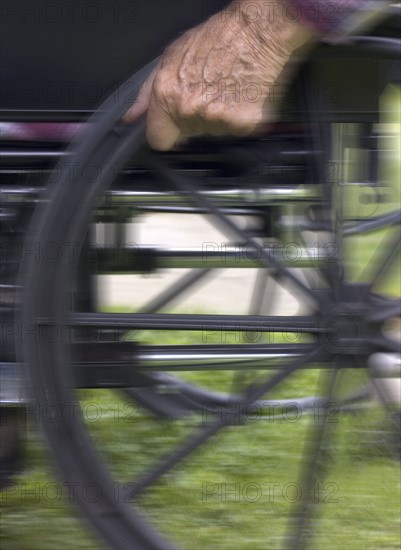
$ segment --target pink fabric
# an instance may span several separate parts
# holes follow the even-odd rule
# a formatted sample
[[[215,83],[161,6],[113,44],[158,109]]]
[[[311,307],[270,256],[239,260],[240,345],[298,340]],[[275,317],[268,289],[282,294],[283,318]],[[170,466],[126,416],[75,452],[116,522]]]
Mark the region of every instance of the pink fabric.
[[[311,26],[320,34],[324,36],[341,27],[348,18],[355,16],[357,20],[359,13],[363,19],[367,13],[371,13],[390,3],[383,0],[285,0],[289,16],[302,20]]]
[[[0,123],[0,140],[24,140],[67,141],[71,141],[83,128],[85,124],[77,123],[43,123],[39,122],[23,123]]]

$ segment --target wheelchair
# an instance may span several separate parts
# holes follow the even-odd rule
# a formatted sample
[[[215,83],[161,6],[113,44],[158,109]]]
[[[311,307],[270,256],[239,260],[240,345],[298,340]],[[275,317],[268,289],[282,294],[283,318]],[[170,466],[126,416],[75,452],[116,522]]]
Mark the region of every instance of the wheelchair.
[[[10,450],[1,467],[6,479],[22,443],[17,410],[33,407],[38,411],[49,446],[65,485],[96,488],[94,499],[78,490],[75,499],[85,517],[106,545],[116,549],[174,548],[167,510],[160,510],[152,495],[173,480],[188,499],[185,487],[193,461],[207,470],[208,450],[225,433],[243,429],[257,419],[268,424],[272,414],[314,417],[317,409],[326,418],[370,408],[373,394],[394,421],[400,406],[393,394],[400,378],[400,298],[399,265],[400,226],[399,184],[390,181],[395,171],[390,130],[395,115],[382,97],[400,84],[399,58],[401,9],[395,6],[377,28],[339,44],[319,46],[305,62],[287,93],[278,122],[264,136],[244,138],[196,138],[170,153],[156,153],[146,146],[144,119],[131,126],[121,121],[161,50],[178,33],[209,15],[205,2],[166,2],[81,3],[67,13],[60,2],[37,2],[33,12],[29,2],[11,3],[4,15],[6,46],[2,54],[1,229],[0,306],[3,344],[0,359],[1,401],[10,434],[3,437]],[[309,425],[299,476],[300,497],[294,507],[284,539],[285,548],[311,548],[316,524],[315,486],[328,468],[332,426],[324,421]],[[210,311],[188,312],[174,305],[222,270],[254,271],[247,313]],[[128,407],[138,405],[157,420],[154,435],[122,426],[121,437],[104,442],[84,416],[85,398],[110,391]],[[194,219],[204,218],[221,236],[218,243],[199,237],[193,246],[141,244],[137,232],[142,219],[144,234],[158,216],[190,229]],[[129,285],[141,296],[143,281],[156,289],[167,269],[175,274],[174,280],[139,307],[105,307],[102,292],[107,277],[130,277]],[[132,477],[116,463],[115,445],[122,445],[133,460]],[[316,395],[302,389],[302,373],[320,379]],[[36,62],[21,66],[21,49],[32,43]],[[17,134],[28,123],[44,131],[39,137]],[[166,423],[183,436],[172,444],[164,432]],[[298,377],[291,396],[279,389]],[[223,470],[228,449],[217,446]],[[64,36],[73,33],[75,42],[66,47]],[[215,12],[225,3],[212,3]],[[24,45],[16,39],[24,32]]]

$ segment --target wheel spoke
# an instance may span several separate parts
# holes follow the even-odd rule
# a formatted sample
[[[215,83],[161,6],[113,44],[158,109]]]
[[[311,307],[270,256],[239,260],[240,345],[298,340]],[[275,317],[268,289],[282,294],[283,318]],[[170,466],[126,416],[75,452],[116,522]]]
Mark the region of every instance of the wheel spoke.
[[[148,162],[157,169],[165,182],[169,182],[185,196],[187,196],[199,206],[208,210],[209,214],[212,214],[218,227],[230,238],[240,239],[242,243],[245,243],[253,249],[258,251],[261,261],[267,268],[271,268],[271,276],[275,279],[280,280],[285,279],[292,283],[301,293],[301,295],[309,298],[323,308],[327,305],[327,300],[321,295],[317,295],[309,288],[288,269],[279,262],[272,252],[267,249],[260,246],[256,240],[252,238],[249,234],[238,226],[231,218],[224,214],[221,208],[206,196],[202,195],[192,182],[190,185],[179,175],[168,170],[161,160],[149,157]]]
[[[370,343],[382,350],[388,351],[391,352],[400,353],[401,351],[401,346],[399,341],[391,340],[382,335],[383,336],[379,336],[373,337],[370,341]]]
[[[178,297],[181,297],[183,293],[205,278],[212,273],[212,269],[207,268],[201,269],[194,269],[184,275],[177,281],[170,285],[166,290],[162,292],[140,309],[139,313],[144,314],[148,314],[155,313],[168,305]]]
[[[377,310],[373,311],[369,318],[373,322],[383,322],[392,318],[401,317],[401,304],[400,300],[395,301],[391,304],[383,304],[379,306]]]
[[[167,473],[185,458],[193,452],[223,428],[240,423],[244,422],[244,418],[238,413],[243,407],[256,401],[283,381],[292,373],[303,366],[306,362],[318,360],[321,355],[321,350],[316,348],[305,356],[296,359],[285,368],[282,369],[266,381],[256,387],[252,386],[245,391],[237,402],[233,402],[234,409],[235,414],[230,414],[229,409],[223,414],[217,415],[216,419],[202,424],[191,434],[187,440],[169,453],[164,457],[148,472],[134,482],[133,489],[126,494],[124,498],[132,499],[141,495],[144,491],[150,487],[163,475]]]
[[[315,94],[311,83],[317,81],[317,76],[310,67],[302,80],[302,95],[305,106],[305,122],[311,130],[314,163],[311,166],[311,175],[320,188],[322,199],[321,204],[324,209],[326,218],[323,222],[324,230],[329,232],[335,236],[335,249],[337,253],[337,261],[321,267],[321,274],[331,289],[338,290],[342,277],[338,266],[340,246],[339,238],[342,230],[339,217],[338,199],[335,192],[338,188],[338,182],[333,184],[330,180],[328,171],[333,139],[331,128],[325,119],[325,102],[323,98]]]
[[[362,234],[375,231],[386,227],[398,225],[401,223],[401,211],[397,211],[389,214],[382,215],[369,220],[365,220],[357,223],[350,224],[346,224],[344,231],[344,236],[350,236]]]
[[[326,401],[320,404],[319,421],[311,423],[306,442],[305,461],[302,466],[302,472],[300,478],[300,483],[302,490],[302,495],[300,500],[295,507],[296,509],[289,526],[289,533],[286,547],[292,550],[307,550],[310,546],[311,537],[313,537],[312,518],[313,511],[316,505],[315,502],[314,487],[316,483],[321,483],[322,479],[326,475],[328,468],[328,463],[331,459],[328,447],[328,441],[327,432],[330,427],[332,428],[332,424],[325,421],[328,412],[333,403],[334,389],[336,378],[338,371],[334,369],[332,372],[322,375],[327,378],[324,385],[327,386],[322,393],[327,396]]]
[[[249,308],[249,315],[261,315],[265,308],[265,301],[267,292],[272,280],[268,269],[259,269],[256,276],[255,285],[253,291]],[[268,297],[269,301],[267,308],[271,312],[275,296],[271,290]]]
[[[380,252],[375,255],[370,261],[374,266],[378,266],[375,272],[371,275],[370,282],[365,289],[361,298],[362,301],[367,300],[369,295],[373,289],[386,274],[395,260],[400,251],[401,238],[399,232],[395,232],[394,234],[387,243],[382,243],[380,247]],[[362,275],[362,281],[366,271],[367,271],[367,268]]]

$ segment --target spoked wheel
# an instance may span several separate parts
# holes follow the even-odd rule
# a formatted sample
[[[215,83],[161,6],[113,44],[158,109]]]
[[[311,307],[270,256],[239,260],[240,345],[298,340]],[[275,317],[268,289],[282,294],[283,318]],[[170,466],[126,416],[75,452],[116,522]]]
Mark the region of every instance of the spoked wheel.
[[[157,499],[147,511],[154,520],[146,520],[137,502],[175,469],[185,468],[189,457],[200,456],[202,447],[229,426],[240,430],[249,418],[249,408],[273,395],[280,385],[307,368],[322,370],[324,394],[319,404],[328,415],[337,397],[338,380],[346,370],[364,371],[384,357],[393,362],[400,346],[385,330],[389,320],[400,318],[400,300],[380,288],[384,275],[399,255],[399,207],[366,219],[348,220],[344,213],[344,173],[334,181],[327,178],[327,164],[334,159],[342,171],[344,126],[339,126],[340,139],[329,124],[309,118],[312,139],[323,153],[308,200],[308,207],[293,208],[284,220],[301,254],[295,267],[283,252],[284,240],[272,247],[262,245],[251,233],[243,229],[224,202],[213,200],[214,192],[183,176],[165,157],[148,151],[144,145],[144,120],[132,128],[120,121],[128,105],[113,96],[94,118],[86,134],[70,151],[74,162],[61,162],[56,183],[51,186],[33,222],[31,237],[42,253],[27,265],[25,302],[22,319],[28,338],[24,353],[39,410],[55,411],[43,423],[52,449],[61,467],[64,483],[81,488],[91,486],[97,494],[89,499],[87,490],[74,492],[83,512],[107,543],[117,549],[172,548],[149,524],[160,524],[166,510],[157,515]],[[108,313],[84,310],[79,302],[78,274],[83,254],[96,272],[111,272],[154,261],[144,250],[86,249],[88,228],[104,205],[104,197],[116,180],[120,181],[123,168],[128,192],[135,192],[146,172],[157,183],[155,193],[179,196],[194,211],[207,213],[234,246],[257,251],[257,265],[269,270],[269,276],[293,293],[306,308],[297,316],[134,313]],[[210,371],[258,372],[258,376],[242,379],[239,391],[227,391],[223,399],[224,415],[216,405],[219,399],[206,402],[210,395],[175,379],[164,379],[167,386],[176,387],[179,399],[188,398],[188,410],[200,411],[202,418],[192,416],[189,424],[194,429],[169,451],[162,426],[158,441],[152,440],[152,465],[137,477],[125,478],[124,491],[116,497],[116,483],[86,426],[79,404],[79,387],[134,388],[137,395],[150,390],[150,403],[158,397],[151,372],[196,371],[202,369]],[[316,480],[322,479],[326,433],[324,422],[311,429],[301,477],[302,495],[294,515],[286,548],[307,548],[313,530],[311,518]],[[183,345],[142,345],[139,338],[121,337],[133,331],[246,332],[266,335],[263,343]],[[360,236],[379,229],[389,232],[362,278],[349,272],[347,236]],[[129,447],[133,473],[141,459],[150,459],[141,449],[134,430],[123,443]],[[398,54],[398,41],[387,40],[382,55],[391,59]],[[138,87],[152,70],[150,65],[132,79],[126,89]],[[295,269],[305,261],[313,274],[307,281]],[[140,158],[140,168],[125,168],[132,157]],[[362,41],[361,47],[375,48],[377,39]],[[302,211],[302,224],[297,216]]]

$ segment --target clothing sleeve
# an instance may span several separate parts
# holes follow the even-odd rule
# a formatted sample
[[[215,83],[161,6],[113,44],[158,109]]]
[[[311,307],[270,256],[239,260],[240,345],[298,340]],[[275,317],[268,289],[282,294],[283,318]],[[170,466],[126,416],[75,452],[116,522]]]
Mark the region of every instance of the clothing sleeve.
[[[374,25],[376,21],[384,17],[387,9],[391,2],[384,0],[298,0],[290,1],[285,0],[287,5],[288,12],[311,27],[326,41],[337,41],[359,31]]]

